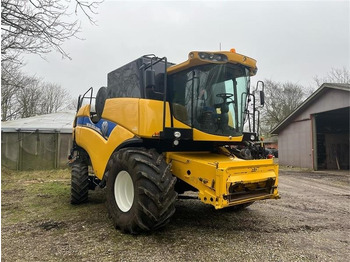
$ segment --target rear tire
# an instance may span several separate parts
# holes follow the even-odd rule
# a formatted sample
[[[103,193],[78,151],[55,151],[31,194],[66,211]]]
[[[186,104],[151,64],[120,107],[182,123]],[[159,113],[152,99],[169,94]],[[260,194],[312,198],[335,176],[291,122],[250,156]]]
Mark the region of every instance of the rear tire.
[[[108,165],[107,192],[107,207],[111,216],[115,228],[119,228],[123,233],[137,234],[141,232],[156,230],[166,225],[175,211],[175,202],[177,198],[177,194],[174,189],[176,178],[170,173],[170,166],[165,161],[163,157],[154,150],[149,150],[142,148],[126,148],[114,153]]]
[[[80,204],[86,202],[87,202],[88,198],[89,182],[88,169],[88,165],[84,163],[80,162],[77,162],[72,165],[71,178],[71,204]]]

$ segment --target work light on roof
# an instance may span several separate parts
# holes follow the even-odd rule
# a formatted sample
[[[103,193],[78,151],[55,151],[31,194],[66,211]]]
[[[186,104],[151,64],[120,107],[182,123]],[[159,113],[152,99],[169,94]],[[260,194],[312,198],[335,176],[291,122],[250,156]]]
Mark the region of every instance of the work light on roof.
[[[224,62],[228,61],[227,56],[223,54],[216,54],[212,53],[200,52],[199,55],[200,59],[215,62]]]

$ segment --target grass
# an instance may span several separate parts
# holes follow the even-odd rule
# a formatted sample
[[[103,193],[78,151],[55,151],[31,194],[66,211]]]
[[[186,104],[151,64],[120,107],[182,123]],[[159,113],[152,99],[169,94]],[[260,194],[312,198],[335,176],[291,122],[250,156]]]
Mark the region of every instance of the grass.
[[[105,202],[105,191],[98,188],[94,191],[89,191],[89,202],[81,205],[70,205],[70,170],[34,171],[13,171],[2,167],[1,184],[1,226],[2,254],[1,261],[101,261],[101,253],[106,261],[114,261],[114,250],[121,248],[127,253],[124,244],[117,248],[114,244],[123,241],[133,241],[134,237],[129,235],[125,235],[115,230],[109,218]]]
[[[96,199],[91,203],[79,206],[72,206],[70,203],[70,171],[67,169],[63,170],[45,171],[12,171],[2,168],[2,186],[1,190],[2,198],[2,225],[9,225],[21,222],[23,223],[44,220],[50,220],[57,221],[76,217],[79,218],[85,215],[94,208],[101,209],[103,205],[103,194],[95,194]]]

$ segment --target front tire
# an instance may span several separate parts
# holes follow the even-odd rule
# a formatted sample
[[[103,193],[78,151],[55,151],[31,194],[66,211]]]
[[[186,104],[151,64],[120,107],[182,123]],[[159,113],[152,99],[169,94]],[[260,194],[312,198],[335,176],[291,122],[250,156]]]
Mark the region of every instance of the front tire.
[[[160,155],[154,150],[149,150],[142,148],[126,148],[114,153],[112,156],[108,166],[107,191],[107,207],[111,216],[114,226],[125,233],[137,234],[141,232],[156,230],[166,225],[175,211],[175,202],[177,198],[177,194],[174,189],[176,178],[170,173],[170,165],[167,165],[162,155]]]

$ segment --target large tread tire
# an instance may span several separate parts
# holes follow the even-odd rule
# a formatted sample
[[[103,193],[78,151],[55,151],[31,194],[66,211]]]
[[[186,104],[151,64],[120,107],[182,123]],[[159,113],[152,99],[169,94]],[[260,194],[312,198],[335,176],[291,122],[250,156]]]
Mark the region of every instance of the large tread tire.
[[[87,202],[88,198],[89,182],[88,169],[88,165],[82,162],[77,162],[72,165],[71,176],[71,204],[80,204],[86,202]]]
[[[123,233],[138,234],[142,232],[153,231],[166,225],[175,211],[175,202],[177,198],[177,194],[174,189],[176,178],[170,173],[170,166],[165,161],[162,155],[159,155],[156,151],[143,148],[126,148],[116,152],[112,155],[107,168],[108,175],[107,182],[107,207],[111,216],[114,225],[116,229],[120,229]],[[119,206],[117,201],[118,197],[118,188],[124,189],[124,185],[120,181],[122,181],[121,177],[125,177],[127,171],[129,181],[132,185],[126,185],[127,188],[133,188],[133,193],[126,203],[127,208],[121,205],[119,197]],[[125,190],[125,194],[130,195]]]

